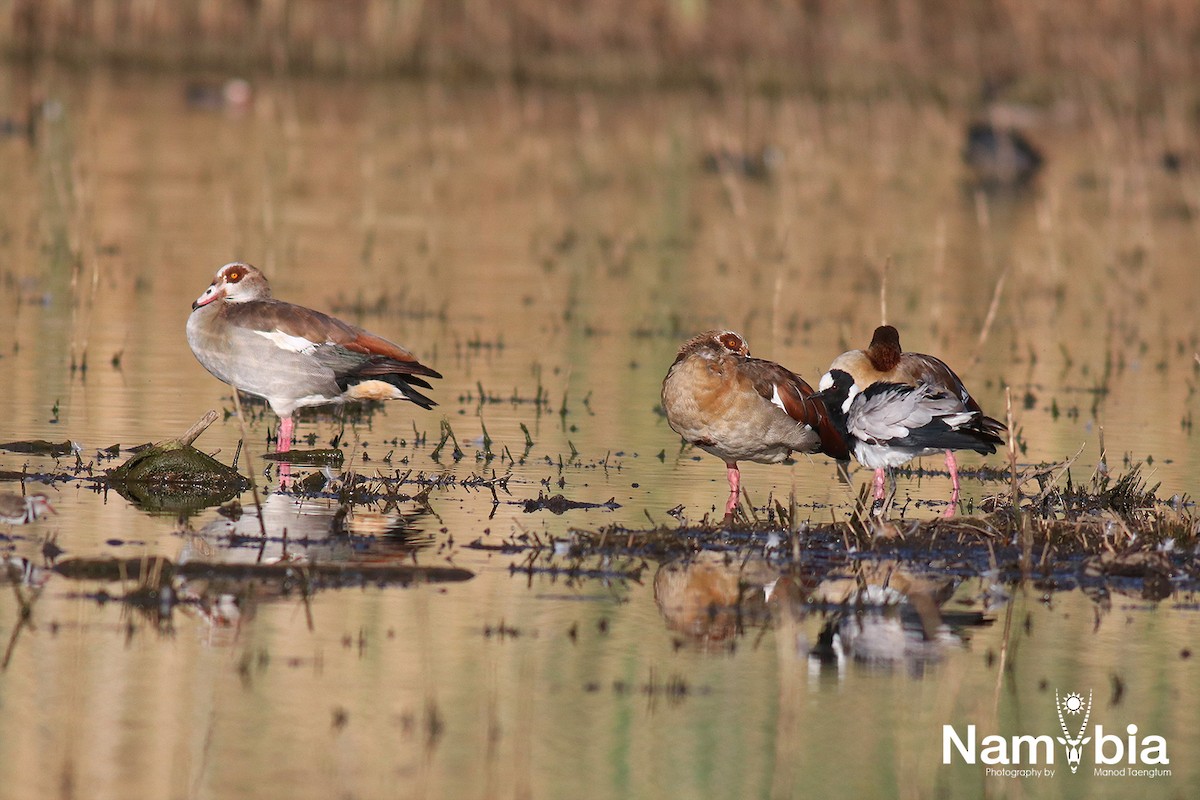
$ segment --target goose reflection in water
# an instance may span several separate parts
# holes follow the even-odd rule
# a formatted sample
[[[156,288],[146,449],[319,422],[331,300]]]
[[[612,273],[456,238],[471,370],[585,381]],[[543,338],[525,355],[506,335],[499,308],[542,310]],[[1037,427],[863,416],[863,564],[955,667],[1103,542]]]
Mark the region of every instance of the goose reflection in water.
[[[940,661],[970,639],[968,628],[991,624],[995,618],[980,611],[945,611],[944,606],[955,593],[959,582],[955,577],[936,574],[924,574],[898,560],[856,561],[853,569],[823,580],[809,598],[811,608],[820,606],[834,611],[826,620],[809,655],[816,672],[831,668],[842,676],[846,662],[854,662],[868,667],[890,669],[902,667],[915,677],[921,677],[928,667]]]
[[[262,527],[254,506],[249,506],[218,516],[194,533],[180,556],[180,560],[208,560],[224,563],[274,563],[296,561],[384,562],[409,559],[414,552],[434,544],[434,534],[425,530],[424,519],[432,514],[425,504],[412,503],[383,512],[369,506],[349,506],[325,499],[302,499],[282,492],[267,496],[262,504]]]
[[[778,565],[765,556],[705,551],[688,558],[661,565],[654,579],[655,602],[669,629],[683,636],[676,646],[688,643],[708,652],[727,652],[736,646],[736,637],[755,627],[773,626],[779,636],[795,636],[795,647],[782,649],[809,663],[815,678],[832,674],[840,678],[849,662],[877,668],[904,667],[917,676],[968,640],[970,627],[990,624],[995,616],[979,611],[946,611],[943,607],[959,586],[956,577],[924,574],[897,560],[857,561],[822,578],[813,571],[798,571],[794,566]],[[815,622],[821,625],[815,636],[810,635]]]
[[[203,561],[224,564],[263,564],[327,562],[386,564],[411,560],[413,553],[434,544],[433,534],[424,532],[422,520],[432,512],[424,504],[415,504],[411,509],[382,512],[370,507],[342,505],[327,499],[303,499],[280,493],[269,495],[262,504],[263,535],[255,508],[228,509],[197,531],[188,532],[188,538],[179,555],[178,562]],[[253,616],[258,602],[292,596],[297,592],[289,583],[225,577],[212,578],[180,580],[172,587],[181,609],[208,624],[211,645],[233,644],[242,621]]]
[[[749,559],[740,553],[703,551],[686,559],[665,563],[659,567],[654,580],[654,592],[656,604],[669,629],[683,636],[682,642],[690,643],[705,651],[727,651],[733,648],[736,637],[750,627],[761,626],[770,621],[769,602],[781,586],[793,583],[795,578],[781,575],[780,569],[761,556]]]

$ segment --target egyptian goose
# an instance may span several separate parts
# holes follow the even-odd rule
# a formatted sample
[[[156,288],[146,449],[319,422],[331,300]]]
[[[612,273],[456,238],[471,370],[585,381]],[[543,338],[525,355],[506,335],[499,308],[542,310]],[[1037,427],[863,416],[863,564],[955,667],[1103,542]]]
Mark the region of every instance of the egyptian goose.
[[[968,449],[984,454],[994,453],[1003,440],[988,423],[993,422],[976,410],[964,409],[960,398],[940,387],[925,382],[917,385],[876,381],[860,392],[850,374],[840,369],[833,369],[829,374],[828,386],[819,393],[837,430],[846,439],[855,458],[865,466],[875,470],[875,496],[878,501],[885,497],[885,470],[899,466],[914,458],[945,451],[951,461],[953,450]],[[957,500],[957,482],[947,515],[952,516]]]
[[[715,330],[697,335],[683,345],[664,379],[661,398],[669,425],[688,442],[725,461],[730,492],[725,511],[728,518],[737,505],[740,485],[739,460],[778,464],[794,452],[811,453],[820,452],[842,461],[850,457],[846,445],[835,429],[822,403],[811,400],[814,390],[796,374],[778,364],[750,357],[748,346],[739,333]]]
[[[25,496],[9,493],[0,493],[0,522],[12,525],[20,525],[30,523],[47,512],[56,513],[47,496],[41,493]]]
[[[913,387],[924,385],[953,399],[957,404],[956,411],[977,413],[980,427],[997,443],[1004,441],[999,436],[1008,430],[1003,423],[983,415],[980,407],[951,368],[935,356],[902,351],[898,331],[892,325],[877,327],[867,350],[851,350],[836,357],[818,387],[823,391],[833,386],[832,371],[840,370],[850,374],[854,388],[861,392],[877,382],[907,385]],[[942,448],[925,449],[920,455],[929,455],[940,449],[945,449],[946,466],[952,481],[952,492],[948,514],[952,515],[959,498],[960,486],[953,449],[962,449],[949,446]],[[884,468],[877,465],[875,477],[876,499],[883,499]],[[911,455],[890,466],[897,466],[916,456]],[[980,452],[993,453],[995,448]]]
[[[266,399],[281,420],[276,452],[289,451],[294,424],[292,414],[297,408],[356,400],[406,399],[427,410],[437,404],[414,387],[432,388],[423,377],[442,378],[438,372],[420,363],[410,351],[362,329],[322,313],[272,298],[267,280],[257,268],[236,261],[220,268],[208,289],[194,302],[187,326],[188,343],[199,362],[216,377],[239,390]]]

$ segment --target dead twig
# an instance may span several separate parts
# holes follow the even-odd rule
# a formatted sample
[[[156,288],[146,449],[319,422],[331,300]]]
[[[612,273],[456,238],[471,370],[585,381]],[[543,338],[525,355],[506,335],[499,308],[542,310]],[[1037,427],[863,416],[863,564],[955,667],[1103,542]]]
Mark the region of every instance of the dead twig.
[[[179,437],[179,441],[185,445],[191,445],[211,424],[217,420],[218,414],[215,410],[211,410],[192,425],[183,435]]]

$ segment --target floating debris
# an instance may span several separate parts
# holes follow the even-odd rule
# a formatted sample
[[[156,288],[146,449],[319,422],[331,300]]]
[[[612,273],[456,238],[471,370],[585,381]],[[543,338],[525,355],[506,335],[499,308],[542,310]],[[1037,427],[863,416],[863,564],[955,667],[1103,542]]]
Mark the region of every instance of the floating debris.
[[[531,513],[541,510],[547,510],[557,515],[561,515],[567,511],[577,509],[601,509],[610,511],[620,508],[620,504],[616,503],[614,497],[603,503],[595,503],[571,500],[560,494],[547,497],[540,493],[536,499],[529,499],[520,503],[525,513]]]
[[[78,445],[71,441],[53,442],[40,440],[25,440],[0,443],[0,449],[18,453],[24,453],[56,457],[61,457],[73,454],[78,451]]]

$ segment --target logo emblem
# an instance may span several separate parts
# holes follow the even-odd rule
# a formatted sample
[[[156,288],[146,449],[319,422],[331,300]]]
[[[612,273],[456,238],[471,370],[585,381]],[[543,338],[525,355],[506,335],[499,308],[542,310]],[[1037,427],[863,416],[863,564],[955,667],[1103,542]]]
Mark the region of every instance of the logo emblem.
[[[1064,736],[1056,738],[1066,748],[1068,766],[1074,774],[1080,766],[1083,746],[1092,740],[1083,736],[1089,719],[1092,705],[1092,694],[1091,689],[1085,704],[1081,694],[1074,692],[1069,693],[1061,700],[1057,688],[1055,696],[1057,714]],[[1079,725],[1077,733],[1073,736],[1065,718],[1064,713],[1069,717],[1079,717],[1082,713],[1082,720]]]

